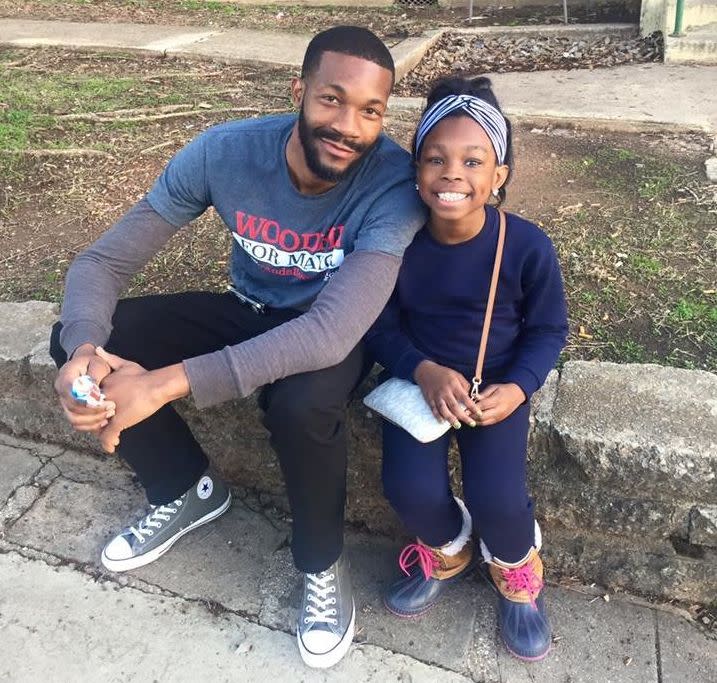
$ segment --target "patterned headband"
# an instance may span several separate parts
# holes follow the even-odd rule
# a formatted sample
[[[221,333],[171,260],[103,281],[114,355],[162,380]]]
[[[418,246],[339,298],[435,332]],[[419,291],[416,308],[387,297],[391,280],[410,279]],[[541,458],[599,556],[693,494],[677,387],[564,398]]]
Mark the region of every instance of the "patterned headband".
[[[425,138],[435,125],[450,114],[460,110],[464,112],[479,124],[485,131],[491,141],[500,165],[505,164],[507,147],[507,127],[505,118],[500,111],[482,99],[469,95],[462,94],[448,96],[434,103],[424,114],[419,124],[416,136],[416,157],[420,156],[420,151]]]

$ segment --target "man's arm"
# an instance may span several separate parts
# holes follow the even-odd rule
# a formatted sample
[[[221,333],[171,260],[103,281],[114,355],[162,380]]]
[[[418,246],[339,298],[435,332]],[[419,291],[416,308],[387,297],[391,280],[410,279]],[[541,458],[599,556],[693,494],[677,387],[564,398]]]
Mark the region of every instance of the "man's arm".
[[[379,252],[358,251],[349,255],[306,313],[263,334],[234,346],[153,371],[147,371],[136,364],[98,349],[98,355],[113,369],[103,385],[109,399],[118,406],[116,413],[99,436],[105,450],[112,453],[119,443],[121,432],[145,419],[172,400],[192,394],[197,406],[202,408],[234,398],[246,396],[259,387],[289,375],[317,370],[337,364],[347,356],[382,310],[394,286],[400,264],[400,257]]]
[[[186,360],[183,364],[188,378],[195,403],[202,408],[234,398],[247,396],[259,387],[290,375],[317,370],[335,365],[342,361],[359,341],[378,316],[388,300],[395,284],[401,260],[398,256],[376,251],[356,251],[348,255],[339,269],[319,294],[309,310],[302,315],[252,339],[216,352]]]
[[[144,198],[134,206],[111,228],[91,246],[77,257],[68,272],[61,318],[63,325],[60,335],[60,341],[68,356],[68,360],[59,371],[54,386],[68,421],[76,430],[95,432],[107,425],[107,420],[114,415],[114,402],[108,401],[101,407],[86,406],[74,400],[71,394],[72,382],[80,375],[89,374],[100,384],[111,371],[110,366],[95,354],[95,348],[107,341],[111,331],[111,320],[119,294],[127,285],[130,279],[163,245],[177,229],[159,216]]]
[[[220,351],[184,361],[184,369],[190,382],[192,395],[198,407],[204,407],[234,398],[247,396],[260,386],[290,375],[322,369],[340,363],[358,343],[385,306],[393,290],[404,251],[425,221],[425,210],[414,189],[413,172],[399,179],[374,202],[359,231],[355,247],[322,290],[306,313],[255,338]]]
[[[61,317],[63,326],[60,336],[60,343],[70,357],[80,345],[87,343],[97,346],[106,343],[111,331],[111,320],[119,295],[127,286],[131,277],[142,268],[178,229],[164,219],[154,210],[146,199],[142,199],[94,243],[77,257],[68,271]]]

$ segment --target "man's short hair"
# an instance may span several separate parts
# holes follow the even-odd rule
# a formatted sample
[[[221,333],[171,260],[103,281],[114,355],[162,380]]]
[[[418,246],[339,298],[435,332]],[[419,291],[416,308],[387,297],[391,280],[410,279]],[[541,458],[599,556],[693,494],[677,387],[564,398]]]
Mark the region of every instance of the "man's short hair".
[[[311,75],[318,67],[322,56],[325,52],[334,52],[357,57],[370,61],[390,71],[393,83],[395,76],[395,66],[390,52],[383,42],[373,33],[369,30],[361,27],[351,26],[337,26],[321,32],[312,38],[307,48],[304,58],[301,71],[301,77],[305,79]]]

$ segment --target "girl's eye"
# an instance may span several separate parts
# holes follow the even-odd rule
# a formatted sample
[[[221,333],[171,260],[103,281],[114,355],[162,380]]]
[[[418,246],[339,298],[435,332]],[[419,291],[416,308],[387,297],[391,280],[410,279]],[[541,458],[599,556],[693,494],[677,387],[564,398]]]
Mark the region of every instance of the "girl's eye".
[[[464,163],[469,167],[476,167],[480,166],[482,162],[478,159],[469,159]]]

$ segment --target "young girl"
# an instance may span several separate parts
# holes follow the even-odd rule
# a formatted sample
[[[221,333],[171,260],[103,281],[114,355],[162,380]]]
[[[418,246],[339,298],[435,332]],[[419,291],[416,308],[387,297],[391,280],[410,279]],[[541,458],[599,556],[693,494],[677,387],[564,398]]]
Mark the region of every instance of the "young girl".
[[[435,603],[449,579],[468,569],[473,553],[471,537],[473,524],[479,529],[481,551],[499,595],[500,633],[510,652],[525,660],[545,657],[552,641],[542,590],[541,538],[526,485],[526,456],[530,398],[555,364],[567,334],[567,313],[560,269],[551,241],[537,226],[515,215],[508,215],[504,249],[481,386],[474,401],[470,395],[496,251],[500,214],[488,201],[503,202],[511,165],[511,130],[485,77],[472,80],[453,78],[440,81],[431,91],[414,140],[413,152],[417,168],[417,189],[430,211],[430,218],[406,252],[394,294],[366,339],[370,353],[391,375],[416,382],[436,417],[452,423],[461,455],[465,503],[452,495],[447,466],[450,432],[434,442],[420,443],[399,427],[383,423],[383,483],[386,496],[416,541],[401,552],[399,563],[405,575],[387,590],[384,601],[389,610],[402,618],[418,615]]]

